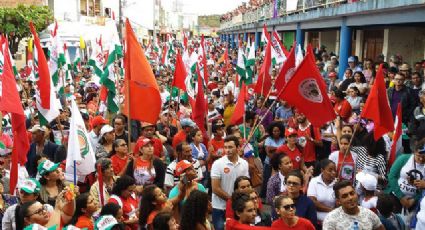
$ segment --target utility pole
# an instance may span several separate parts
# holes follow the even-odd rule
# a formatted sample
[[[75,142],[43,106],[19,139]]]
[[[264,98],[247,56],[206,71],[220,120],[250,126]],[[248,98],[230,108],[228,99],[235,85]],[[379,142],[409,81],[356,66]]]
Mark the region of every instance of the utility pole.
[[[123,30],[122,32],[123,26],[123,18],[122,14],[123,10],[122,12],[123,3],[121,3],[125,0],[119,0],[119,22],[118,27],[119,27],[118,29],[120,40],[124,39],[123,38],[122,33],[123,35]]]
[[[155,44],[156,40],[156,6],[157,0],[153,0],[153,39],[152,44]]]

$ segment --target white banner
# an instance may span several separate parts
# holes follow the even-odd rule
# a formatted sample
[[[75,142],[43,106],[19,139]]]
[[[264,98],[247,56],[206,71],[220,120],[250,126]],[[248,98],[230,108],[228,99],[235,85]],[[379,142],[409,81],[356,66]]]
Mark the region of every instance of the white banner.
[[[287,0],[286,3],[286,10],[289,11],[295,11],[297,9],[298,1],[299,0]]]

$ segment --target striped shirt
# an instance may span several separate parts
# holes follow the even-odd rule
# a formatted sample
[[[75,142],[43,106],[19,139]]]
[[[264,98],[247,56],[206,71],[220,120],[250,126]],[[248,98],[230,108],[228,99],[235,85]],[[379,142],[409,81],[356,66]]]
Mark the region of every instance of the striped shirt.
[[[174,175],[175,169],[176,169],[177,161],[175,160],[172,162],[167,166],[165,178],[164,185],[170,187],[174,187],[180,180],[180,178]],[[198,176],[197,181],[199,181],[203,179],[203,176],[201,166],[199,161],[195,159],[193,159],[193,166],[194,168],[197,172]]]
[[[353,152],[357,153],[357,155],[356,166],[357,170],[361,170],[366,172],[384,177],[386,176],[386,162],[384,157],[382,154],[378,154],[377,157],[375,157],[369,156],[366,148],[362,146],[355,146],[351,148]]]

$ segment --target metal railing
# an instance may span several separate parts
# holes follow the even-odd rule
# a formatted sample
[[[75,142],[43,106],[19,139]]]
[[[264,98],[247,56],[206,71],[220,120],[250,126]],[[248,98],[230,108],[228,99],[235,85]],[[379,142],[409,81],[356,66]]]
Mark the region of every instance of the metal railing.
[[[278,16],[280,17],[289,15],[294,14],[302,13],[316,9],[321,8],[327,8],[340,6],[340,5],[358,1],[367,1],[365,0],[298,0],[298,4],[295,10],[287,10],[286,6],[287,1],[293,1],[291,0],[282,0],[278,9]],[[250,23],[257,22],[261,20],[265,20],[273,18],[274,5],[271,3],[262,6],[252,11],[249,11],[243,14],[242,15],[242,21],[235,22],[233,19],[235,17],[239,17],[239,15],[231,17],[233,18],[226,21],[222,21],[220,26],[220,30],[227,29],[232,27]]]

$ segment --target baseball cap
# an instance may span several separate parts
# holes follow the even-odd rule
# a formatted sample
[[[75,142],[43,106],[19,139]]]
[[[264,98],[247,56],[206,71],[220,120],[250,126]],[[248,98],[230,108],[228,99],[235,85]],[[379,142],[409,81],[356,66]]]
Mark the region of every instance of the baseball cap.
[[[356,174],[356,179],[366,190],[371,191],[375,191],[377,186],[377,178],[374,176],[370,174],[362,172],[360,172]]]
[[[41,126],[37,124],[33,126],[30,130],[30,132],[33,132],[31,133],[38,131],[43,131],[44,132],[45,131],[45,127],[43,126]]]
[[[59,167],[60,163],[53,163],[53,162],[49,160],[45,160],[38,165],[37,169],[38,173],[42,176],[57,169]]]
[[[285,131],[285,136],[287,137],[294,134],[297,134],[297,131],[295,129],[291,128],[287,128]]]
[[[150,143],[154,144],[153,143],[152,140],[148,138],[141,138],[143,139],[139,139],[137,142],[137,146],[138,144],[141,148],[142,147]]]
[[[100,216],[98,220],[95,223],[94,229],[97,230],[109,230],[113,228],[119,222],[111,215],[103,215],[105,216]]]
[[[355,58],[352,56],[351,56],[348,58],[348,62],[355,62]]]
[[[156,125],[146,122],[142,122],[141,124],[141,128],[143,128],[151,126],[155,126]]]
[[[92,126],[95,127],[102,124],[108,124],[109,122],[109,120],[105,119],[101,116],[97,116],[93,118],[92,121]]]
[[[196,125],[192,120],[188,118],[185,118],[180,121],[182,127],[187,126],[189,126],[195,128],[196,126]]]
[[[329,77],[337,77],[337,76],[336,72],[333,71],[329,73],[328,76]]]
[[[184,174],[184,171],[192,166],[192,162],[191,164],[190,162],[186,160],[182,160],[180,161],[176,164],[176,168],[174,173],[175,175],[176,176],[180,176],[183,172]]]
[[[103,135],[110,132],[114,130],[114,128],[112,126],[108,125],[104,125],[101,129],[100,133],[100,137],[103,137]]]
[[[20,190],[22,190],[27,193],[31,194],[35,193],[39,193],[41,188],[41,184],[37,180],[33,178],[28,178],[30,179],[25,179],[20,185]]]

